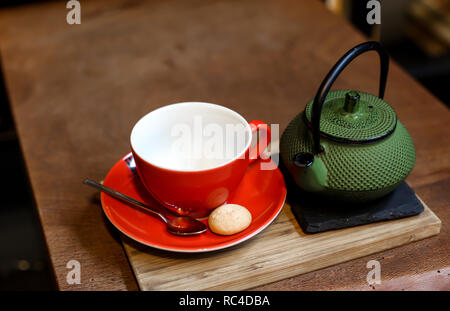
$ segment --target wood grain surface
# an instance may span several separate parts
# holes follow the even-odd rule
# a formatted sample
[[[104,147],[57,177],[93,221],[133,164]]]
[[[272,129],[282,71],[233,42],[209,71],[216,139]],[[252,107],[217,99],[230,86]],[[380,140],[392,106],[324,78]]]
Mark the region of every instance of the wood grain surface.
[[[248,120],[256,119],[279,124],[281,132],[314,94],[323,78],[334,63],[351,47],[367,39],[344,20],[328,12],[321,1],[176,1],[92,0],[82,2],[82,25],[67,25],[65,1],[45,2],[0,9],[0,57],[16,126],[57,282],[61,290],[134,290],[138,288],[117,233],[104,218],[95,191],[80,183],[86,177],[101,180],[116,161],[129,150],[129,136],[132,126],[141,116],[158,107],[180,101],[209,101],[234,109]],[[320,270],[257,287],[266,290],[323,290],[363,286],[367,272],[366,263],[372,259],[380,260],[383,280],[410,279],[419,274],[430,273],[436,275],[435,281],[449,288],[449,279],[441,277],[437,270],[450,266],[450,238],[448,226],[450,215],[450,114],[447,108],[395,64],[391,63],[385,99],[393,107],[413,138],[417,151],[417,164],[407,181],[443,222],[438,236]],[[366,53],[348,67],[335,84],[336,89],[351,88],[377,94],[378,62],[374,53]],[[73,259],[80,260],[82,272],[81,284],[68,285],[66,281],[67,262]],[[402,289],[404,282],[399,282],[396,288]]]
[[[298,225],[291,211],[290,205],[286,203],[277,219],[271,225],[255,238],[225,250],[198,254],[189,254],[171,253],[140,246],[124,237],[125,249],[141,290],[243,290],[300,274],[308,272],[405,244],[438,234],[442,223],[428,207],[418,216],[315,234],[305,234]]]

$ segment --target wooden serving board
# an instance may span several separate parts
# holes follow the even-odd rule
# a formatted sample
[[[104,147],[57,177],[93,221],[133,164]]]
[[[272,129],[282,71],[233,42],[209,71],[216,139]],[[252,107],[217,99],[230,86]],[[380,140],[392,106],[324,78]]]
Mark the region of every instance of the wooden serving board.
[[[194,254],[186,253],[173,253],[142,246],[124,237],[123,244],[141,290],[243,290],[344,262],[432,236],[440,233],[441,221],[424,203],[425,209],[420,215],[406,218],[376,223],[350,228],[314,234],[305,234],[298,225],[291,211],[291,206],[287,202],[276,220],[256,237],[233,247],[215,252]]]

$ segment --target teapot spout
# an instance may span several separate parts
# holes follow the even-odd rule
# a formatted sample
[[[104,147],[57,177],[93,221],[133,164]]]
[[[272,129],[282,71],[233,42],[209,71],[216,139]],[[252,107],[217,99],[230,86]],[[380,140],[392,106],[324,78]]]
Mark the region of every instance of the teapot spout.
[[[319,156],[311,153],[305,152],[300,152],[295,155],[293,161],[292,165],[293,173],[294,178],[298,186],[303,189],[310,192],[321,192],[326,187],[327,173],[326,168]]]

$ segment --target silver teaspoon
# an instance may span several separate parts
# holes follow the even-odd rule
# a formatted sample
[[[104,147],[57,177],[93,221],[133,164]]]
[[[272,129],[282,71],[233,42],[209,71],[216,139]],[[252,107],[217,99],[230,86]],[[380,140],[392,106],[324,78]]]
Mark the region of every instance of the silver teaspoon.
[[[200,221],[192,217],[188,216],[183,216],[167,217],[164,215],[143,203],[119,192],[115,190],[98,183],[90,179],[86,179],[82,182],[85,184],[93,187],[110,195],[132,204],[140,208],[157,216],[166,223],[167,229],[169,233],[180,236],[186,236],[199,234],[204,232],[207,230],[207,226]]]

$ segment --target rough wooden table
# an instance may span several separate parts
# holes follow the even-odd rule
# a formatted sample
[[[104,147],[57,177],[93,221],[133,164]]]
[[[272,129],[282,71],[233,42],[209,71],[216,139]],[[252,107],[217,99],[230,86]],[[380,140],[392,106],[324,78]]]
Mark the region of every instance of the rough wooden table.
[[[137,286],[116,232],[105,220],[94,191],[80,182],[86,177],[101,180],[116,161],[130,150],[128,140],[132,126],[141,116],[155,108],[175,102],[196,100],[213,102],[236,110],[249,120],[257,119],[280,124],[281,132],[290,120],[312,98],[324,76],[342,54],[365,38],[343,20],[327,11],[320,1],[147,1],[122,0],[96,1],[82,1],[82,25],[67,25],[65,1],[34,4],[2,9],[0,13],[0,55],[14,117],[57,283],[62,290],[136,290]],[[392,62],[385,98],[396,110],[400,119],[410,131],[417,149],[417,163],[407,181],[443,222],[440,235],[401,247],[257,288],[266,290],[373,289],[366,284],[366,263],[372,259],[380,260],[382,270],[382,284],[375,289],[449,289],[450,243],[449,227],[450,213],[450,114],[447,108],[396,65]],[[368,53],[356,60],[337,81],[334,88],[353,88],[377,94],[378,62],[375,53]],[[66,283],[67,262],[73,259],[81,262],[81,285],[70,285]]]

